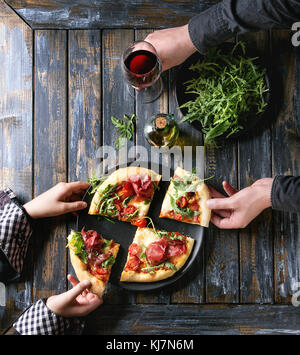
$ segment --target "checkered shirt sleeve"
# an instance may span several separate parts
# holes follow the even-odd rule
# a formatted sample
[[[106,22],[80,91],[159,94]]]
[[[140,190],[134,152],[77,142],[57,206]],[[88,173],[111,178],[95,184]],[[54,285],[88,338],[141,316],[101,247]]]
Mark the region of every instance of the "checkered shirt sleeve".
[[[13,325],[17,332],[23,335],[80,335],[83,331],[85,323],[81,318],[66,318],[59,316],[54,313],[46,306],[45,299],[40,299],[24,312]]]
[[[29,240],[32,233],[32,229],[29,221],[29,217],[22,206],[18,202],[12,190],[7,188],[3,191],[0,191],[0,247],[6,256],[11,265],[20,276],[23,266],[23,262],[27,252]]]

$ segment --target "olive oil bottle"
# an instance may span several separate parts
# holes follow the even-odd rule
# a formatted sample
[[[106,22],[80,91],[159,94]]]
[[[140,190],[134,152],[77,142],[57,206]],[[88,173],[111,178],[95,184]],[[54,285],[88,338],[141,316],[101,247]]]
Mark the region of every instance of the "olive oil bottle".
[[[179,135],[179,129],[173,114],[162,114],[160,113],[150,119],[146,124],[144,130],[144,134],[147,141],[152,145],[156,147],[171,147],[175,144],[177,139]]]

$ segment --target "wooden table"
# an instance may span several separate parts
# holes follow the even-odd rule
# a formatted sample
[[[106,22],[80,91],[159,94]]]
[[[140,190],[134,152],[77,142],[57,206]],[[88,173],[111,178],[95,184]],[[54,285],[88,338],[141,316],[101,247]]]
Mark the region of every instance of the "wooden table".
[[[95,154],[98,147],[104,144],[112,145],[117,135],[109,117],[136,113],[139,119],[133,144],[141,144],[148,148],[142,133],[145,119],[156,112],[174,112],[179,119],[175,97],[176,68],[164,74],[165,92],[154,104],[143,105],[132,98],[125,92],[120,67],[120,57],[125,47],[135,39],[143,39],[153,28],[179,25],[186,22],[191,15],[209,6],[197,1],[137,1],[135,7],[128,1],[127,13],[119,1],[110,10],[108,1],[103,1],[100,13],[84,5],[85,1],[73,1],[66,13],[59,1],[9,1],[0,3],[0,116],[0,186],[10,186],[24,203],[61,181],[86,180],[94,170]],[[111,286],[105,297],[105,304],[89,317],[86,333],[114,334],[300,334],[299,309],[291,305],[291,297],[300,281],[300,219],[296,214],[280,213],[268,209],[244,230],[221,231],[212,226],[206,231],[203,248],[188,276],[170,288],[151,293],[128,293]],[[243,188],[259,178],[283,174],[299,175],[300,163],[300,50],[291,46],[289,31],[271,31],[243,36],[244,40],[252,43],[269,62],[278,96],[271,122],[243,140],[229,142],[221,149],[207,148],[206,153],[207,176],[215,175],[212,184],[220,190],[222,180],[226,178],[236,187]],[[71,269],[65,245],[68,230],[75,224],[72,217],[52,218],[37,224],[21,281],[7,286],[7,307],[0,307],[0,329],[4,330],[33,300],[65,291],[69,286],[65,276]],[[183,144],[198,144],[203,141],[201,134],[187,124],[181,127]]]

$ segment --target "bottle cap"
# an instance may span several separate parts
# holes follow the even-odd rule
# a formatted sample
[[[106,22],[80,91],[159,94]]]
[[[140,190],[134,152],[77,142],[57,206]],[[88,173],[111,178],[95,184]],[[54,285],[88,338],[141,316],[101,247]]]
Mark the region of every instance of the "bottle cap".
[[[155,121],[156,127],[156,128],[160,129],[164,129],[165,128],[167,124],[167,120],[166,118],[162,116],[158,116]]]

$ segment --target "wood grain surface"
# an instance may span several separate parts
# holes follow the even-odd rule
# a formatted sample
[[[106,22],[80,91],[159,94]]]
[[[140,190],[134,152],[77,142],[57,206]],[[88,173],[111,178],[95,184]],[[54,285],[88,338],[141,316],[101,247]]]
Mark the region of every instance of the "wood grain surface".
[[[273,287],[274,283],[273,270],[273,246],[272,223],[272,215],[271,208],[265,211],[248,226],[239,232],[240,248],[240,301],[243,303],[272,303],[274,299]],[[271,133],[271,127],[263,122],[254,131],[249,138],[245,137],[239,140],[238,149],[238,160],[239,188],[243,188],[249,186],[258,179],[272,176]],[[260,57],[262,62],[266,64],[271,64],[270,60],[270,40],[268,31],[262,31],[255,34],[250,34],[239,36],[239,40],[243,41]],[[258,154],[264,157],[263,159],[258,159]],[[270,121],[273,117],[264,117]]]
[[[209,5],[205,2],[167,1],[151,1],[135,3],[135,17],[131,15],[133,3],[103,2],[110,13],[110,29],[98,29],[108,25],[108,17],[92,21],[97,14],[86,7],[85,13],[78,0],[66,5],[67,17],[52,17],[60,11],[62,1],[8,1],[22,17],[25,13],[31,26],[41,27],[56,26],[63,29],[40,29],[32,31],[4,2],[0,1],[0,56],[2,64],[0,71],[0,186],[11,186],[20,199],[24,202],[41,193],[60,181],[86,180],[99,164],[98,149],[105,145],[113,146],[118,135],[110,119],[112,115],[137,114],[136,134],[121,155],[130,150],[132,157],[140,153],[135,146],[142,145],[149,154],[150,148],[143,135],[145,121],[158,112],[173,112],[178,122],[182,117],[176,101],[176,67],[163,74],[164,92],[158,100],[151,104],[143,104],[127,93],[121,70],[120,62],[123,51],[133,40],[145,38],[155,27],[179,24],[195,12]],[[243,230],[220,231],[212,225],[206,231],[203,247],[190,272],[189,278],[184,278],[170,288],[148,293],[128,293],[113,286],[108,287],[104,305],[88,317],[87,333],[112,334],[299,334],[299,309],[291,306],[291,298],[300,279],[300,251],[299,216],[292,214],[267,210]],[[246,137],[229,141],[221,148],[205,147],[206,176],[214,176],[209,183],[221,192],[224,179],[238,188],[247,187],[258,178],[283,174],[299,175],[299,162],[300,103],[299,99],[300,49],[291,47],[289,31],[274,31],[247,35],[240,38],[250,44],[269,63],[274,86],[274,107],[267,121]],[[7,287],[7,306],[0,308],[0,331],[4,330],[21,311],[35,299],[64,291],[69,287],[66,278],[67,272],[73,272],[65,248],[67,231],[76,224],[73,216],[43,220],[38,224],[31,242],[30,251],[22,280]],[[190,146],[192,151],[203,142],[202,134],[187,123],[180,125],[179,147]],[[181,11],[182,16],[174,20],[176,11]],[[41,11],[45,5],[48,9],[42,18]],[[129,27],[123,30],[111,27]],[[157,7],[162,11],[158,17]],[[86,29],[88,20],[91,29]],[[112,147],[111,153],[118,156]]]
[[[31,199],[33,194],[33,181],[32,176],[33,172],[32,143],[32,48],[32,30],[21,20],[4,4],[0,1],[0,57],[1,61],[0,74],[0,188],[10,187],[23,203]],[[17,316],[24,309],[30,304],[32,299],[31,278],[32,271],[31,254],[27,258],[26,266],[20,282],[6,286],[6,307],[0,307],[0,331],[7,327]]]
[[[289,31],[274,31],[272,35],[273,65],[278,93],[278,113],[272,128],[272,167],[274,175],[280,174],[289,175],[299,175],[300,160],[299,139],[299,101],[296,95],[299,90],[299,50],[291,45]],[[300,276],[299,253],[300,239],[299,216],[291,213],[282,213],[276,211],[274,214],[274,253],[275,285],[275,300],[279,303],[290,303],[292,294],[295,292],[295,288]]]
[[[299,335],[300,321],[299,314],[299,310],[292,306],[264,305],[155,305],[130,305],[119,307],[108,305],[103,305],[100,309],[96,311],[97,315],[90,316],[87,322],[86,334],[127,335],[141,334],[152,335],[245,335]]]
[[[34,129],[34,192],[36,197],[58,183],[67,181],[67,72],[67,36],[66,31],[51,30],[47,31],[35,31],[35,64]],[[34,300],[43,297],[48,297],[53,294],[64,292],[66,283],[66,244],[65,240],[67,231],[64,216],[57,218],[51,218],[39,221],[35,232],[34,245],[34,276],[33,280]]]
[[[118,28],[122,27],[147,28],[159,28],[177,26],[185,24],[194,15],[206,9],[210,6],[218,2],[218,0],[133,0],[126,1],[120,0],[113,1],[109,0],[90,1],[88,0],[74,0],[70,2],[59,0],[7,0],[6,3],[10,6],[31,26],[36,29],[47,28],[72,29],[76,28],[80,29],[95,28]]]

